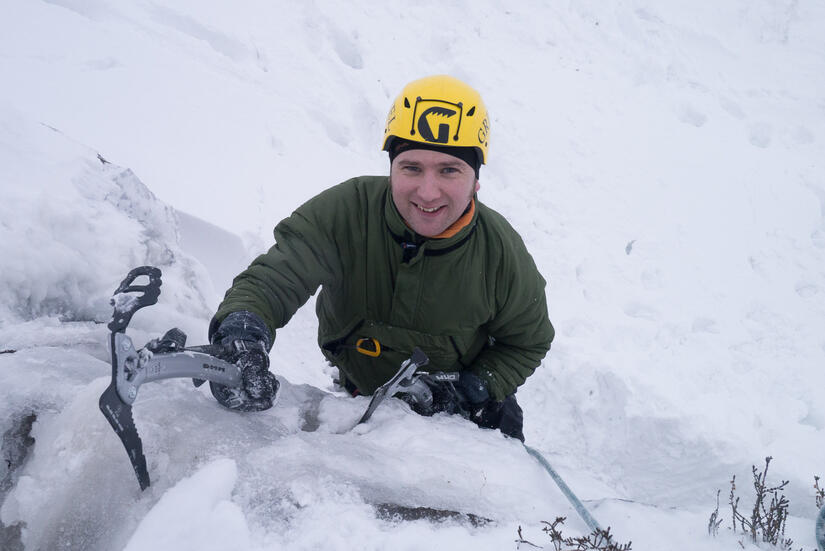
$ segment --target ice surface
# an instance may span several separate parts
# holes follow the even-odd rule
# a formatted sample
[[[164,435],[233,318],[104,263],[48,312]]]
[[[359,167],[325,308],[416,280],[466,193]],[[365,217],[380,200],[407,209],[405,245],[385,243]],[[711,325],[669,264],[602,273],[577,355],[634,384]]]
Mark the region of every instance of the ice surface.
[[[825,6],[815,2],[740,0],[723,3],[650,2],[497,5],[493,2],[402,4],[396,2],[208,4],[184,0],[167,4],[10,0],[0,21],[0,92],[0,344],[0,358],[0,432],[34,412],[33,446],[0,499],[0,524],[23,528],[13,544],[32,549],[320,549],[513,549],[519,523],[530,541],[545,545],[539,522],[566,514],[571,534],[585,529],[556,488],[518,444],[450,417],[419,418],[397,400],[388,400],[369,423],[351,430],[368,402],[339,392],[316,346],[311,302],[277,336],[271,363],[283,386],[278,407],[256,415],[238,415],[218,408],[207,388],[176,379],[143,386],[133,409],[154,484],[141,494],[122,447],[96,406],[111,373],[106,345],[111,294],[130,268],[149,263],[164,269],[160,302],[136,315],[128,331],[138,345],[177,325],[194,345],[205,341],[207,321],[233,272],[271,244],[271,228],[303,200],[357,173],[387,173],[387,160],[378,147],[388,104],[405,83],[418,76],[450,72],[481,90],[493,119],[490,163],[482,169],[480,198],[507,216],[523,237],[548,283],[549,312],[558,332],[550,356],[519,392],[528,442],[543,453],[600,521],[636,549],[728,550],[740,546],[727,529],[716,540],[706,536],[707,516],[733,473],[745,488],[752,466],[772,454],[771,475],[789,481],[789,536],[806,549],[813,547],[813,474],[825,475],[825,171],[825,60]],[[428,519],[400,520],[381,511],[432,511]],[[474,526],[470,514],[493,521]]]

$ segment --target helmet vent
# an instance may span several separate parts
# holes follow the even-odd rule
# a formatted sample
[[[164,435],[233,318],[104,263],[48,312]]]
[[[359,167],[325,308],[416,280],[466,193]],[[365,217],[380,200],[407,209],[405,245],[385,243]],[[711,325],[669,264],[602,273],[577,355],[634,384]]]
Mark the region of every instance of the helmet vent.
[[[411,106],[409,101],[408,98],[405,97],[404,100],[404,107],[406,108],[410,108]]]
[[[472,106],[468,112],[467,111],[467,116],[473,116],[473,115],[475,111],[475,106]]]

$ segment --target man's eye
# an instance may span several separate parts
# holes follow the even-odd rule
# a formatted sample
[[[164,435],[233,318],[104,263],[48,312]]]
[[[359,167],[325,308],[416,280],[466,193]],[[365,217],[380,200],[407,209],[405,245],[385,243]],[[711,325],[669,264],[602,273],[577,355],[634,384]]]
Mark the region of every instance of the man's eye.
[[[419,172],[421,168],[413,165],[408,165],[407,166],[403,166],[400,168],[404,171],[409,172]]]
[[[441,170],[443,174],[453,174],[461,172],[455,167],[445,167]]]

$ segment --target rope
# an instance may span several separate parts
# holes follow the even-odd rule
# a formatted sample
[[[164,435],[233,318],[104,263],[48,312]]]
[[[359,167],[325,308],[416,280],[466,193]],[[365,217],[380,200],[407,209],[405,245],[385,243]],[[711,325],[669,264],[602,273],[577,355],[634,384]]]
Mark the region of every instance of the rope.
[[[582,503],[553,468],[540,452],[525,444],[524,445],[525,450],[536,459],[553,479],[560,489],[579,515],[585,522],[591,530],[595,532],[602,530],[599,524],[587,510]],[[821,520],[825,530],[825,518],[820,514],[820,522]],[[820,548],[820,551],[825,551],[825,549]]]

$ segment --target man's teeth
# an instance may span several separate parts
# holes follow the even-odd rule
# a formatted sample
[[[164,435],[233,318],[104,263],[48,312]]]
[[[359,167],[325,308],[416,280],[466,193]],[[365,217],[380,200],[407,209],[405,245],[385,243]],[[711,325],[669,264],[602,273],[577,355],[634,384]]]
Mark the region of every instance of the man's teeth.
[[[419,205],[416,205],[419,209],[425,212],[430,213],[434,212],[440,208],[441,207],[438,207],[426,208]]]

